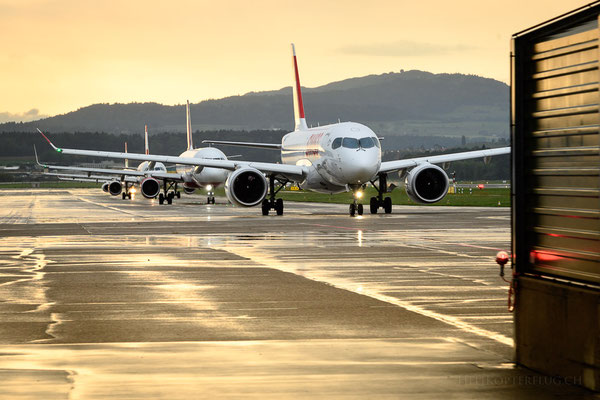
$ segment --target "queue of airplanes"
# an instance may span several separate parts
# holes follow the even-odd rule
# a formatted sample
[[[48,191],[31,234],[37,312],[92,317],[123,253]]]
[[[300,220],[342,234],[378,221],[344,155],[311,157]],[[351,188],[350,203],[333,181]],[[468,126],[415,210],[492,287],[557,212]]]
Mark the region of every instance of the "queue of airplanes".
[[[377,191],[377,196],[370,198],[369,209],[373,215],[381,208],[387,213],[392,213],[392,199],[386,195],[396,186],[388,184],[388,175],[398,173],[405,181],[405,188],[409,197],[417,203],[436,203],[448,193],[449,177],[438,164],[447,164],[454,161],[478,158],[488,159],[493,156],[511,153],[508,147],[390,161],[383,161],[380,140],[368,126],[354,122],[344,122],[309,128],[306,122],[295,49],[292,43],[292,63],[295,80],[293,90],[295,130],[283,136],[281,143],[254,143],[210,140],[202,142],[212,145],[243,146],[281,151],[281,163],[254,162],[228,159],[222,151],[214,147],[193,148],[189,101],[186,108],[187,130],[187,150],[178,156],[156,155],[149,154],[147,132],[145,137],[146,149],[145,154],[113,152],[56,147],[43,132],[38,130],[56,152],[65,154],[113,159],[142,161],[136,170],[121,170],[43,165],[48,168],[79,171],[86,173],[73,179],[105,179],[103,189],[114,195],[122,194],[123,198],[131,198],[130,192],[132,185],[138,185],[142,195],[147,198],[158,197],[161,204],[165,201],[170,204],[174,196],[179,196],[178,185],[182,185],[186,194],[203,187],[209,191],[208,202],[214,203],[213,189],[223,184],[228,200],[233,204],[244,207],[261,206],[263,216],[273,210],[281,216],[284,210],[283,200],[276,195],[290,182],[303,189],[330,194],[352,191],[354,195],[349,208],[350,216],[363,215],[363,205],[360,201],[364,189],[369,182]],[[177,172],[168,172],[164,164],[175,164]]]

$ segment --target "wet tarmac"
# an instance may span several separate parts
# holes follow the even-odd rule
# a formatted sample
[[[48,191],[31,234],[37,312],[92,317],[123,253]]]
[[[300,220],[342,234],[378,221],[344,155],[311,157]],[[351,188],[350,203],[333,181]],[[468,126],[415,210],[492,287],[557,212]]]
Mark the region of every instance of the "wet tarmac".
[[[259,208],[245,209],[221,203],[205,205],[201,196],[185,196],[168,206],[144,199],[122,200],[95,190],[0,190],[0,368],[0,399],[191,398],[411,398],[419,399],[594,398],[590,393],[568,384],[582,378],[569,376],[566,381],[542,376],[512,365],[512,316],[507,310],[507,284],[500,279],[494,257],[498,250],[510,248],[510,214],[508,208],[395,207],[393,214],[349,218],[346,205],[286,202],[285,216],[261,216]]]

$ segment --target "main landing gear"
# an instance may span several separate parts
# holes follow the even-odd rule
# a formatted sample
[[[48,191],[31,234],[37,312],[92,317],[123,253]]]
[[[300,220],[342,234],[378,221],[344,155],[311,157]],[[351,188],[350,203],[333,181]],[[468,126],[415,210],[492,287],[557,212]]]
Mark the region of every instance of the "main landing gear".
[[[277,180],[279,186],[275,190],[275,177],[271,175],[269,178],[269,191],[268,198],[264,199],[262,203],[262,215],[267,216],[272,208],[275,210],[277,215],[283,215],[284,207],[283,201],[281,198],[277,199],[275,197],[278,192],[290,181],[287,180],[283,181]]]
[[[370,214],[376,214],[381,206],[386,214],[390,214],[392,211],[392,202],[391,197],[383,197],[383,193],[388,193],[387,177],[387,173],[379,173],[377,180],[379,181],[379,185],[376,185],[374,181],[371,181],[372,185],[377,189],[378,193],[377,197],[371,197],[370,202]]]
[[[132,195],[130,191],[130,187],[131,187],[128,182],[124,182],[124,190],[122,193],[122,198],[123,200],[127,199],[131,200],[132,199]]]
[[[353,203],[350,204],[349,209],[349,215],[352,217],[356,216],[356,214],[361,215],[363,215],[364,207],[363,209],[363,204],[358,203],[358,199],[362,198],[363,193],[362,191],[363,187],[361,186],[357,186],[352,188],[353,190],[353,196],[354,198]]]
[[[170,183],[165,180],[163,183],[163,192],[159,194],[158,198],[161,205],[165,203],[165,201],[170,205],[175,197],[180,198],[182,194],[178,190],[177,186],[177,182],[170,182]]]

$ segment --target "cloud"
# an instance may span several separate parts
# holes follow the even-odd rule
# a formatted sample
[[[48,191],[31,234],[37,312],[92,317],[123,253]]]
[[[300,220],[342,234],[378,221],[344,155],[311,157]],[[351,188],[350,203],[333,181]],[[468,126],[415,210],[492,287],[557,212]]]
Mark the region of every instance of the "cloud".
[[[474,50],[476,47],[459,44],[455,45],[448,45],[437,43],[433,43],[417,42],[405,40],[400,40],[395,42],[383,43],[362,44],[346,46],[339,49],[340,52],[349,55],[383,56],[390,57],[414,57],[433,56],[446,55],[450,53],[464,52]]]
[[[49,117],[48,115],[40,114],[38,109],[34,108],[24,113],[19,113],[15,114],[7,112],[0,112],[0,123],[11,122],[27,122],[41,119]]]

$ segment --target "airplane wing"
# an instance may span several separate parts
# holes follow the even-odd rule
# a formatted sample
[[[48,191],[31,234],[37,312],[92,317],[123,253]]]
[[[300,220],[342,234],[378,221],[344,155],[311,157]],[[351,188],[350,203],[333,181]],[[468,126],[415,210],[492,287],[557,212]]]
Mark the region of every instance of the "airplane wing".
[[[387,173],[414,167],[420,164],[425,163],[437,164],[476,158],[485,158],[498,155],[506,154],[510,154],[512,148],[508,147],[501,148],[489,149],[441,155],[422,157],[400,160],[382,162],[379,172],[382,173]]]
[[[42,167],[47,169],[73,171],[86,172],[88,175],[81,175],[78,177],[91,177],[92,174],[98,174],[131,177],[151,177],[162,180],[183,181],[182,174],[178,173],[161,172],[153,171],[140,171],[132,169],[94,168],[43,164],[39,161],[35,145],[34,150],[37,164]],[[124,179],[128,182],[137,182],[137,179]],[[59,175],[65,176],[69,174],[54,174]],[[114,177],[107,177],[107,179],[114,179]],[[131,153],[123,153],[127,155]]]
[[[39,128],[38,131],[57,152],[65,154],[99,157],[113,159],[124,159],[144,161],[150,161],[185,165],[217,168],[229,170],[233,171],[242,167],[250,167],[255,168],[264,173],[280,175],[292,180],[301,180],[308,174],[308,169],[302,166],[272,163],[241,161],[208,159],[188,157],[182,157],[128,153],[86,150],[59,148],[54,145]]]
[[[181,173],[160,172],[149,171],[146,175],[161,180],[178,181],[183,181],[183,177]]]
[[[37,165],[41,166],[43,168],[57,170],[62,170],[75,171],[86,172],[89,174],[95,173],[98,174],[121,175],[138,176],[145,176],[144,172],[131,169],[122,169],[100,168],[94,168],[69,166],[55,165],[45,164],[40,162],[38,157],[37,150],[34,144],[34,151]]]
[[[281,150],[281,144],[260,143],[246,142],[225,141],[213,140],[203,140],[202,143],[211,144],[217,144],[235,146],[247,147],[258,148],[270,149],[275,150]]]
[[[71,180],[93,182],[107,182],[114,181],[115,177],[103,175],[98,175],[76,174],[59,173],[53,172],[45,172],[44,175],[51,176],[55,176],[62,180]],[[125,177],[125,181],[131,183],[136,183],[137,179],[129,177]]]

